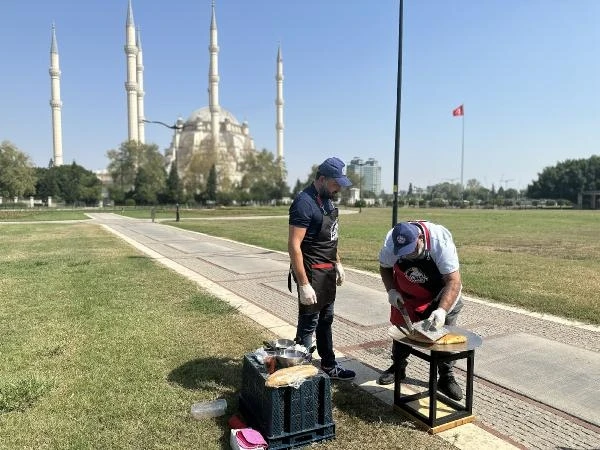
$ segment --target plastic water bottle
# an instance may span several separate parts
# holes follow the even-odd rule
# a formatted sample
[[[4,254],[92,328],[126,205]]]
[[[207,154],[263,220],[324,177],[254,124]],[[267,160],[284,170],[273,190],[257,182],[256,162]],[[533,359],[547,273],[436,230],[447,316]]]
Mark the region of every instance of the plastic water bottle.
[[[213,401],[207,402],[199,402],[192,404],[191,409],[191,415],[196,419],[200,420],[200,419],[216,417],[226,414],[227,403],[225,399],[218,399]]]

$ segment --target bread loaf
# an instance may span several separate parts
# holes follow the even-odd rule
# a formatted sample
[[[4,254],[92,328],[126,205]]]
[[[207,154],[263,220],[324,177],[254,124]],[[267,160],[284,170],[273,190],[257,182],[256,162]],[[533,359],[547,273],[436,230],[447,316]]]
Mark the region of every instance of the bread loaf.
[[[467,342],[466,336],[457,334],[450,333],[433,342],[422,335],[418,333],[412,334],[407,334],[407,338],[414,341],[422,343],[431,344],[437,344],[446,345],[463,343]]]
[[[305,365],[299,365],[286,368],[280,369],[269,375],[265,383],[266,387],[276,387],[292,385],[300,383],[306,379],[315,375],[318,373],[318,369],[312,365],[307,364]]]
[[[449,333],[439,339],[434,343],[439,344],[446,344],[446,345],[463,343],[467,342],[467,340],[466,336],[462,335]]]

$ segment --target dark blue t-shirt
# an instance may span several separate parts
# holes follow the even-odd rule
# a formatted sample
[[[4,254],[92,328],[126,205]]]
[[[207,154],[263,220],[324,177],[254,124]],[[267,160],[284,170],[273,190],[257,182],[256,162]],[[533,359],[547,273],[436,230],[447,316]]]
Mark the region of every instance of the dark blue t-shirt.
[[[319,233],[323,222],[323,215],[327,215],[333,211],[335,207],[330,199],[323,201],[322,208],[317,201],[317,190],[312,183],[296,196],[289,210],[289,225],[307,229],[307,235],[313,236]]]

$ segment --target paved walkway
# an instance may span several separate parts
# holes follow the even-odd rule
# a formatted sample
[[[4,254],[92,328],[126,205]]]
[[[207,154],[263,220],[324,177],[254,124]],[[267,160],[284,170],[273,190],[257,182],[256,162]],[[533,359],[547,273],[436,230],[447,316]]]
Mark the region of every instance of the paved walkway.
[[[462,449],[493,449],[516,448],[547,449],[600,449],[600,328],[493,304],[468,297],[459,321],[459,326],[472,330],[483,337],[484,343],[475,355],[474,413],[477,417],[476,422],[443,432],[440,436]],[[242,312],[281,337],[294,338],[297,312],[296,297],[287,290],[287,275],[289,260],[287,254],[155,223],[106,213],[88,215],[148,256],[187,277],[238,308]],[[381,371],[389,366],[391,339],[387,336],[389,307],[379,276],[345,267],[347,280],[339,289],[334,326],[334,341],[338,358],[344,365],[357,371],[357,384],[389,404],[393,404],[393,387],[376,385],[375,381]],[[411,357],[407,372],[409,386],[416,390],[424,389],[428,368],[423,361]],[[464,388],[464,364],[458,363],[457,378]]]

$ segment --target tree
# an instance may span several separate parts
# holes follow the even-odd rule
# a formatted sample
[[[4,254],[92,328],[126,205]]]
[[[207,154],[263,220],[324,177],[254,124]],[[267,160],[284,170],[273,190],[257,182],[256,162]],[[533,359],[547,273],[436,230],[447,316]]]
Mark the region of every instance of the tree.
[[[38,185],[41,191],[37,193],[43,197],[51,196],[64,201],[68,204],[73,204],[82,203],[88,205],[97,205],[101,198],[101,191],[102,189],[101,182],[95,174],[74,162],[70,165],[54,166],[48,169],[38,169],[38,173],[42,176]]]
[[[211,167],[216,164],[216,158],[212,155],[203,154],[198,152],[193,154],[182,178],[183,188],[188,195],[196,195],[204,192],[207,178]]]
[[[166,182],[166,190],[164,198],[166,202],[173,203],[178,203],[183,201],[183,194],[181,182],[178,173],[175,161],[173,161]]]
[[[289,188],[285,182],[286,172],[284,162],[265,149],[260,152],[249,153],[241,163],[241,171],[245,174],[242,179],[241,184],[241,188],[250,192],[254,200],[261,201],[267,201],[284,197],[289,195]]]
[[[35,171],[37,179],[35,189],[37,197],[46,198],[51,197],[57,200],[60,196],[60,190],[57,179],[57,171],[52,168],[36,168]]]
[[[206,199],[210,201],[216,201],[217,195],[217,177],[216,166],[213,164],[210,169],[207,180],[206,185]]]
[[[21,197],[27,194],[32,196],[35,192],[35,186],[36,180],[35,171],[28,155],[22,152],[13,144],[8,141],[3,141],[0,145],[0,195],[7,197],[15,196]]]
[[[136,195],[139,188],[144,192],[138,194],[138,198],[145,197],[145,204],[153,204],[157,203],[158,196],[166,190],[166,180],[167,176],[165,166],[165,161],[164,157],[160,152],[156,144],[142,144],[141,156],[138,167],[138,173],[136,179],[140,184],[136,184]],[[144,172],[143,177],[139,177],[140,169]]]
[[[552,167],[547,167],[538,175],[538,179],[527,187],[527,195],[532,198],[560,198],[576,203],[578,195],[581,191],[596,190],[600,190],[600,156],[593,155],[589,159],[567,160]]]
[[[292,197],[296,198],[295,197],[305,188],[305,186],[298,178],[292,192]]]
[[[117,203],[121,203],[127,198],[140,199],[141,203],[156,203],[159,194],[165,191],[166,181],[165,161],[156,144],[142,144],[136,141],[129,141],[121,144],[118,150],[109,150],[107,154],[109,161],[108,170],[113,180],[113,186],[110,190],[110,196]],[[142,175],[138,172],[142,170]]]
[[[123,142],[117,150],[112,149],[107,151],[107,156],[109,160],[108,170],[113,180],[113,188],[110,193],[111,197],[117,202],[117,197],[125,198],[125,193],[129,191],[133,188],[136,176],[136,169],[140,151],[140,144],[135,141]]]

